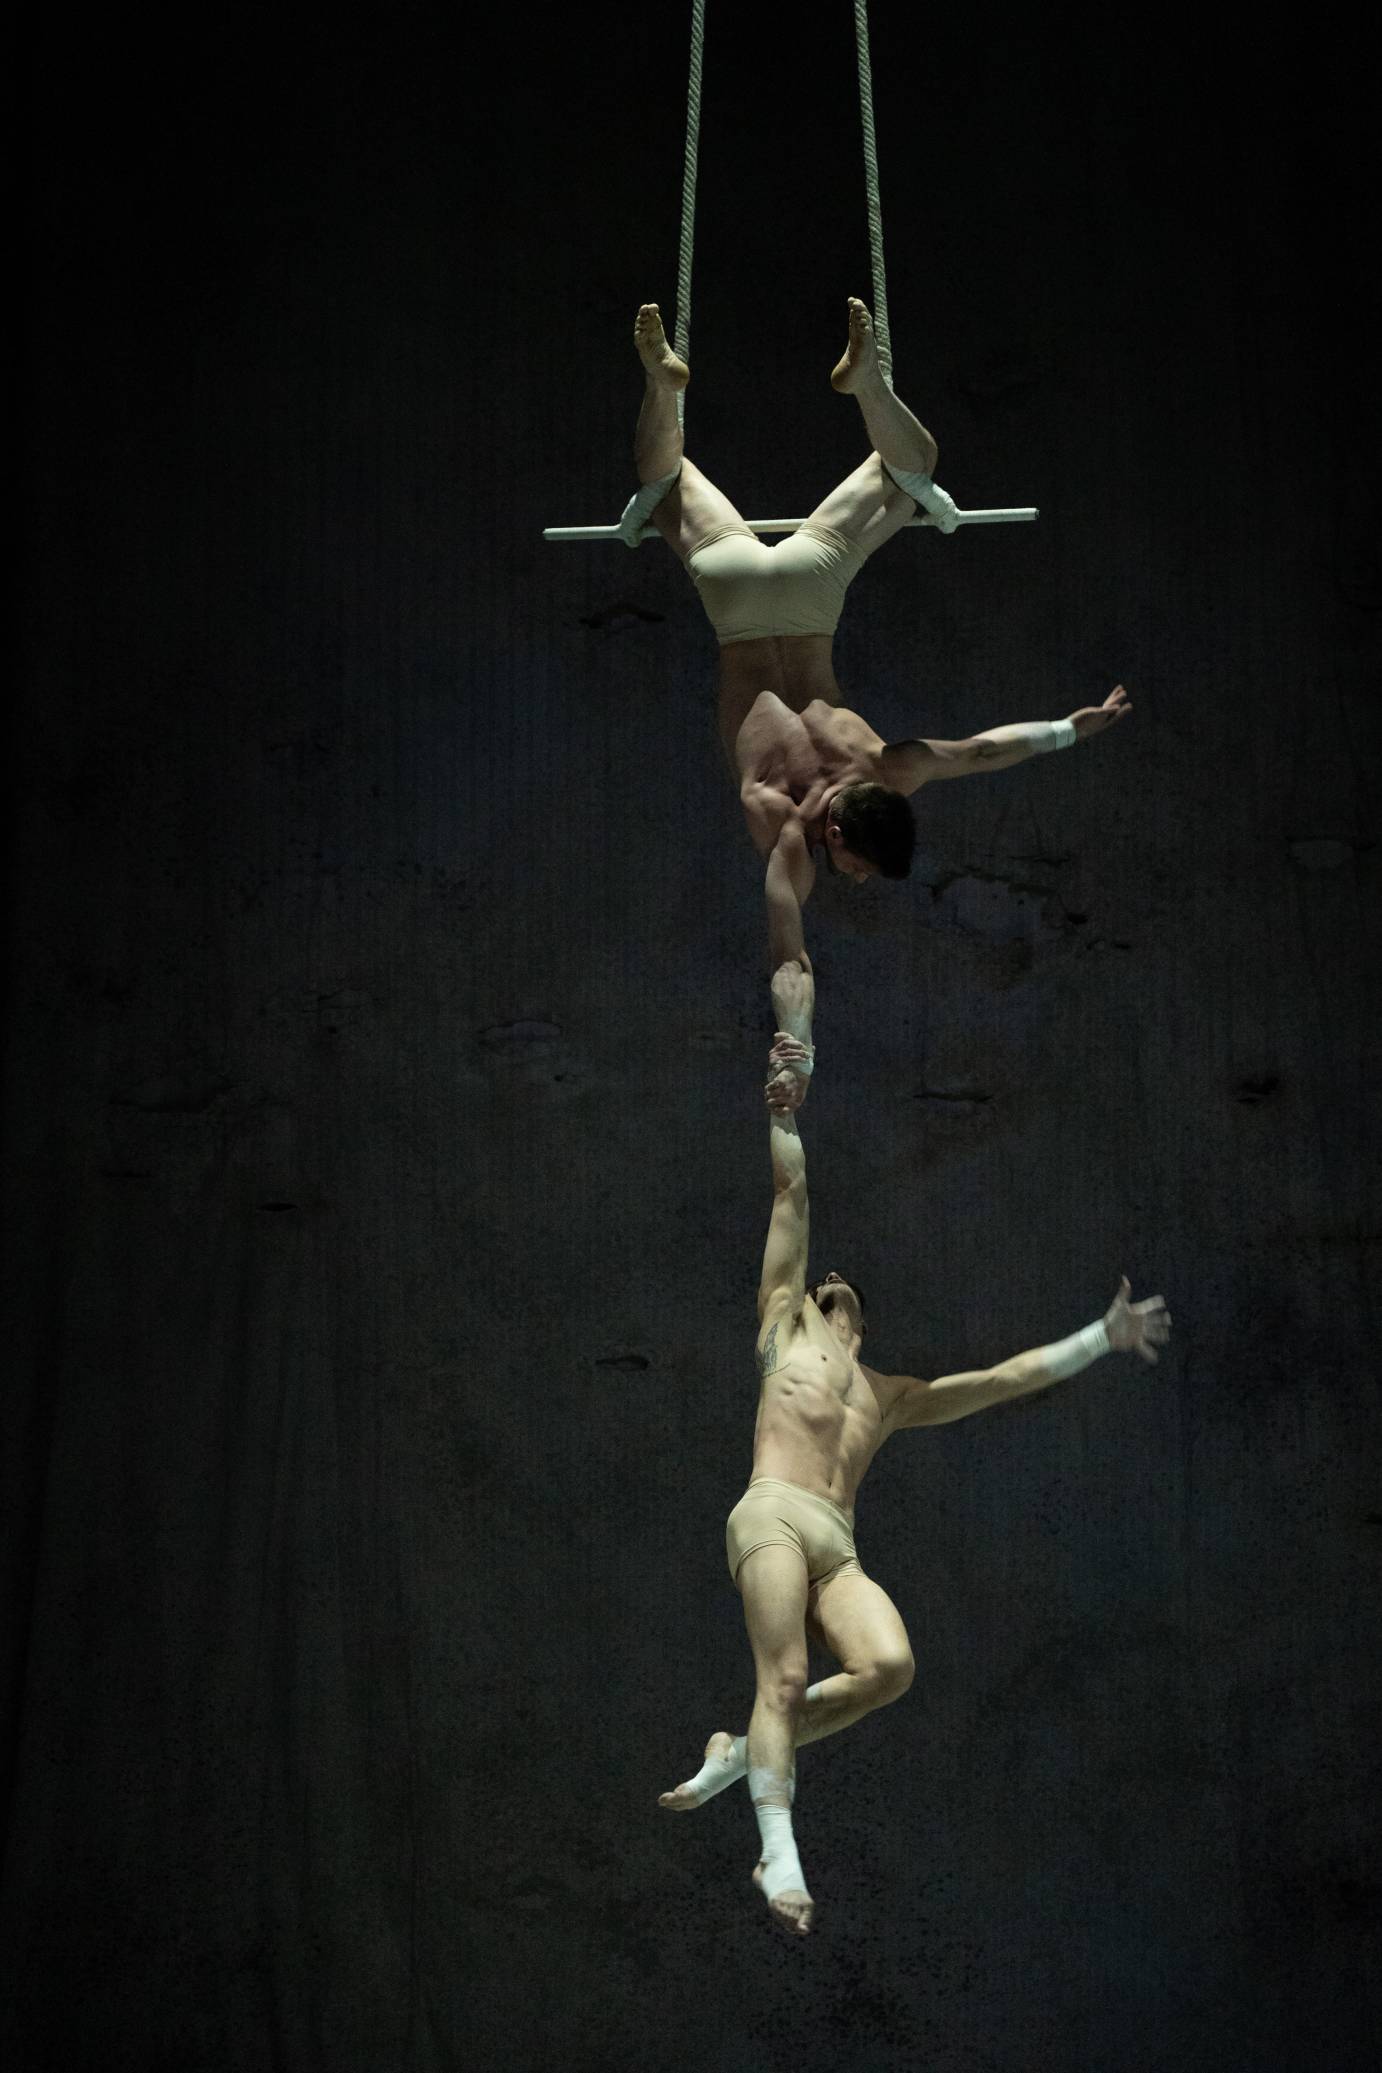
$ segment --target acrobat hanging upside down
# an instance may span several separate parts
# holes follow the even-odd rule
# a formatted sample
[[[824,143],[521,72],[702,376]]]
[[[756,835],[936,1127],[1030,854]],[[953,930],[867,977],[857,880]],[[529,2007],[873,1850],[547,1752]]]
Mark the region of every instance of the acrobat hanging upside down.
[[[859,714],[845,707],[832,665],[833,638],[847,588],[865,561],[907,523],[922,503],[944,530],[955,507],[933,481],[937,442],[893,391],[881,368],[869,311],[859,298],[849,298],[849,345],[831,374],[832,387],[856,397],[874,450],[791,535],[769,548],[753,533],[734,506],[684,455],[677,400],[690,375],[667,341],[656,303],[639,308],[634,338],[647,378],[635,443],[641,509],[686,565],[720,643],[719,722],[754,846],[766,860],[773,968],[802,950],[800,908],[813,887],[818,847],[834,872],[859,883],[875,875],[902,879],[910,869],[916,830],[908,796],[931,780],[1000,770],[1037,754],[1098,736],[1133,710],[1121,684],[1098,706],[1078,710],[1062,720],[995,726],[963,741],[908,739],[887,743]]]

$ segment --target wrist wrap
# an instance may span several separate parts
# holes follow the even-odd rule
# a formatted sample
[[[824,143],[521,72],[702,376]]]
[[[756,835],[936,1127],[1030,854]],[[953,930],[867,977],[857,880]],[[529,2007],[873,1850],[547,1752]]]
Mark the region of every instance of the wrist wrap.
[[[1102,1319],[1065,1338],[1042,1349],[1043,1364],[1054,1379],[1063,1379],[1081,1371],[1095,1360],[1110,1351],[1107,1329]]]

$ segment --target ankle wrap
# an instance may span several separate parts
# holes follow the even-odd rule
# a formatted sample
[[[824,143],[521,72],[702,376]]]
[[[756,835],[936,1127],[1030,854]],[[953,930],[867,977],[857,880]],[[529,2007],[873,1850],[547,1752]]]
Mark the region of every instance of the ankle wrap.
[[[766,1898],[771,1901],[784,1891],[807,1891],[794,1837],[790,1804],[782,1804],[784,1788],[790,1798],[794,1789],[794,1775],[786,1780],[764,1768],[753,1767],[749,1772],[749,1786],[758,1822],[763,1863],[763,1887]]]
[[[708,1756],[700,1771],[686,1782],[686,1789],[696,1793],[696,1804],[702,1804],[743,1777],[746,1769],[746,1735],[734,1737],[731,1755],[727,1757]]]
[[[956,530],[959,522],[957,508],[952,498],[942,489],[936,486],[928,474],[895,468],[884,462],[884,467],[891,479],[934,518],[938,529],[946,533]]]
[[[619,534],[627,546],[635,548],[639,545],[642,532],[646,522],[679,477],[681,470],[680,463],[676,470],[660,479],[643,485],[629,501],[618,523]]]

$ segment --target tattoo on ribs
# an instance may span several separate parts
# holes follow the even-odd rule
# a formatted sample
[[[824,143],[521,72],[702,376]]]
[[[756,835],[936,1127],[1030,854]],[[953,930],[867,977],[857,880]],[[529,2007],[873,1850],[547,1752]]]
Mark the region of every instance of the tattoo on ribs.
[[[765,1377],[774,1370],[777,1364],[777,1351],[776,1342],[778,1326],[775,1322],[758,1354],[760,1376]]]

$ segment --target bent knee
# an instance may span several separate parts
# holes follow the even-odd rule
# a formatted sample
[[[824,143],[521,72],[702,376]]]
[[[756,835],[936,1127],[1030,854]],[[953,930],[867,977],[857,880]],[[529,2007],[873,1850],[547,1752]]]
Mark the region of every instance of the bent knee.
[[[915,1663],[910,1648],[879,1657],[871,1666],[870,1675],[878,1695],[878,1703],[888,1703],[902,1696],[911,1686],[915,1673]]]

